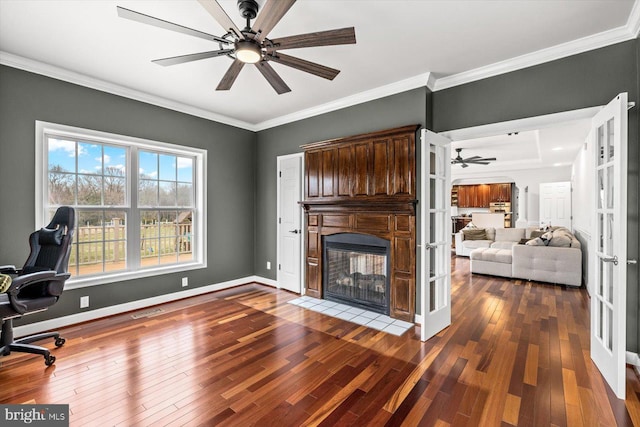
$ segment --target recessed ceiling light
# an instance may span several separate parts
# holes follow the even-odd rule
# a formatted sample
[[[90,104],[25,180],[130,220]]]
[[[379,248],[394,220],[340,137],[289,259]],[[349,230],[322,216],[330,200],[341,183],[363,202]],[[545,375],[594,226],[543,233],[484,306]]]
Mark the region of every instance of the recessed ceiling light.
[[[563,150],[563,147],[556,147],[552,148],[552,151],[558,151]]]
[[[554,163],[553,166],[556,167],[558,166],[562,166],[562,163]]]

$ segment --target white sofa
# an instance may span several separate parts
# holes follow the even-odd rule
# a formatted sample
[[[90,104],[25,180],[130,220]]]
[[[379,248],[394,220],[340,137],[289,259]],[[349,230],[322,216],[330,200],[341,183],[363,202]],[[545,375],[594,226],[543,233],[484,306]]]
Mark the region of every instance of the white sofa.
[[[532,231],[537,228],[530,228],[486,229],[488,240],[464,240],[462,232],[456,234],[456,253],[460,252],[460,256],[470,256],[471,260],[470,264],[471,272],[476,273],[576,286],[580,286],[582,282],[582,253],[579,241],[571,233],[570,247],[553,247],[551,238],[550,246],[538,246],[519,244],[522,239],[529,239]]]

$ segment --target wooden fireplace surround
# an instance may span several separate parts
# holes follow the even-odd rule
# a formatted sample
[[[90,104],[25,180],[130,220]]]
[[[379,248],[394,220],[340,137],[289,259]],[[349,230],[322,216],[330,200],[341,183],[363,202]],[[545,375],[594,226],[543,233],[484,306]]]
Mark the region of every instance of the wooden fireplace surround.
[[[305,210],[306,238],[306,292],[309,296],[322,298],[322,236],[348,232],[373,235],[390,241],[390,317],[413,322],[415,311],[416,269],[416,219],[415,215],[416,195],[416,150],[415,139],[419,124],[303,145],[305,156],[305,200],[301,202]]]

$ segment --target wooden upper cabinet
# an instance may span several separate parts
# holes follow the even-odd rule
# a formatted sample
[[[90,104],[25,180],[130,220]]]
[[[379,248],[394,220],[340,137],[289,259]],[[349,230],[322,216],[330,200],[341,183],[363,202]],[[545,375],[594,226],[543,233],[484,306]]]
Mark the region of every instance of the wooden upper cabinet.
[[[315,200],[321,203],[325,201],[357,199],[365,197],[377,197],[383,200],[387,198],[412,200],[416,199],[416,152],[415,139],[418,126],[414,125],[372,133],[304,145],[306,172],[305,198],[310,201]]]
[[[488,208],[490,201],[490,185],[486,184],[480,184],[476,186],[476,205],[473,207],[479,207]]]
[[[491,189],[490,190],[490,202],[511,202],[512,183],[500,183],[498,184],[490,184]]]

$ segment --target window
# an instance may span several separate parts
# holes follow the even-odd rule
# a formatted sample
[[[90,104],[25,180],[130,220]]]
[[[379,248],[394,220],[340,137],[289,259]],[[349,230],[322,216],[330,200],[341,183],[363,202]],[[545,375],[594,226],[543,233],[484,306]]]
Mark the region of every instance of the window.
[[[76,210],[77,225],[69,266],[73,278],[68,282],[71,287],[95,284],[178,271],[206,267],[206,219],[204,214],[206,173],[206,151],[182,146],[48,123],[36,122],[36,208],[37,228],[47,224],[57,208],[62,205],[73,206]]]

